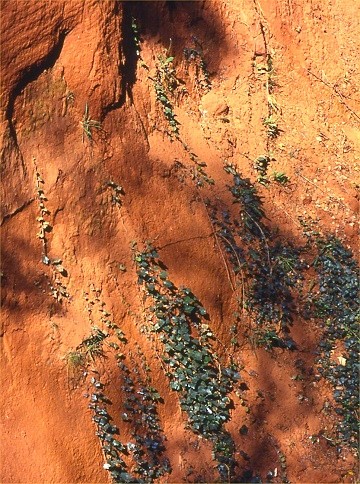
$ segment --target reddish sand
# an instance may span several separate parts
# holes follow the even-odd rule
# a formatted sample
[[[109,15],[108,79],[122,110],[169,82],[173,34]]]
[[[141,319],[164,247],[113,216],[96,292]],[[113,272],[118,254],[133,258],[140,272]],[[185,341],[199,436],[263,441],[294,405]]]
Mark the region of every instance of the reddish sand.
[[[110,482],[84,393],[90,391],[87,379],[75,386],[63,357],[89,335],[91,327],[83,294],[93,285],[101,290],[101,298],[130,342],[123,348],[129,364],[137,342],[151,367],[151,379],[164,400],[158,409],[166,438],[166,453],[174,469],[165,482],[206,481],[217,479],[210,444],[185,428],[186,416],[181,413],[177,394],[172,392],[155,353],[156,343],[151,343],[140,330],[144,320],[144,308],[132,257],[131,242],[153,241],[175,284],[190,287],[210,314],[210,326],[220,342],[215,344],[224,364],[231,350],[230,333],[237,296],[233,291],[204,204],[204,198],[229,200],[226,185],[231,181],[223,169],[224,160],[237,166],[243,175],[255,182],[254,159],[270,150],[274,158],[268,172],[285,172],[291,181],[286,187],[273,182],[266,188],[257,183],[271,228],[279,230],[279,237],[299,245],[304,242],[298,216],[318,217],[322,233],[332,232],[356,250],[356,220],[358,205],[360,136],[359,67],[359,0],[328,2],[317,0],[209,0],[205,2],[25,1],[2,1],[2,101],[1,108],[2,172],[2,257],[1,404],[2,410],[1,483]],[[287,478],[292,482],[354,482],[355,459],[350,451],[343,450],[340,457],[324,438],[312,444],[311,436],[333,428],[336,421],[323,410],[325,400],[331,399],[330,386],[314,379],[314,353],[320,334],[314,322],[295,321],[291,332],[300,349],[296,351],[254,349],[241,337],[248,323],[245,318],[239,326],[240,347],[232,355],[243,368],[240,376],[249,389],[233,396],[232,418],[226,426],[236,443],[239,472],[250,469],[265,481],[269,470],[280,469],[275,482],[281,482],[279,451],[286,456]],[[180,143],[166,136],[167,123],[156,100],[153,81],[156,59],[170,47],[178,77],[184,80],[187,93],[178,96],[174,108],[180,127],[181,138],[207,164],[206,173],[216,181],[214,187],[199,190],[179,165],[179,161],[190,171],[194,166]],[[49,258],[61,258],[68,276],[59,276],[71,297],[59,303],[49,293],[53,278],[50,266],[42,264],[42,241],[36,235],[39,230],[35,167],[41,175],[52,231],[46,234]],[[262,121],[269,114],[264,73],[260,70],[269,54],[273,60],[279,136],[270,142]],[[194,80],[194,67],[187,72],[182,49],[193,46],[192,35],[200,39],[213,88],[207,93]],[[116,422],[122,398],[115,361],[109,358],[97,364],[112,400]],[[138,20],[144,69],[129,47],[131,16]],[[101,121],[103,130],[93,129],[94,141],[90,143],[80,126],[87,102],[91,119]],[[110,179],[123,187],[122,206],[111,203],[111,190],[105,186]],[[293,380],[298,359],[303,360],[304,380]],[[238,433],[243,423],[249,427],[248,436]]]

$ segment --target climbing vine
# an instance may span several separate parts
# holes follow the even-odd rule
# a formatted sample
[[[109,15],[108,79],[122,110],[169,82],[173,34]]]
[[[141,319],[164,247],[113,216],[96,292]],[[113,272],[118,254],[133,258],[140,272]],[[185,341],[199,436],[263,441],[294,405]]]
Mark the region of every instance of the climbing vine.
[[[357,450],[358,446],[359,418],[358,413],[358,391],[359,385],[358,356],[360,348],[359,327],[360,316],[359,279],[359,268],[355,261],[351,252],[335,237],[329,236],[322,238],[318,238],[316,242],[318,250],[318,254],[313,263],[318,279],[318,289],[310,298],[314,314],[324,325],[324,333],[323,340],[320,344],[321,354],[318,360],[320,373],[329,380],[334,390],[333,395],[336,404],[335,411],[340,417],[338,427],[338,437],[341,442],[348,443]],[[335,360],[332,356],[336,348],[341,348],[341,354]]]
[[[218,469],[222,479],[228,479],[233,475],[235,463],[233,456],[234,445],[230,435],[224,429],[224,423],[230,419],[229,408],[230,401],[228,395],[240,376],[234,363],[230,362],[230,366],[222,367],[211,345],[213,334],[205,320],[206,310],[189,288],[177,288],[169,278],[167,272],[163,269],[157,252],[150,244],[144,250],[135,254],[139,284],[143,287],[146,297],[153,302],[148,308],[151,318],[151,331],[157,333],[163,345],[164,353],[162,358],[167,367],[166,375],[170,381],[170,388],[179,392],[181,408],[187,413],[191,429],[213,442],[214,456],[218,463]]]

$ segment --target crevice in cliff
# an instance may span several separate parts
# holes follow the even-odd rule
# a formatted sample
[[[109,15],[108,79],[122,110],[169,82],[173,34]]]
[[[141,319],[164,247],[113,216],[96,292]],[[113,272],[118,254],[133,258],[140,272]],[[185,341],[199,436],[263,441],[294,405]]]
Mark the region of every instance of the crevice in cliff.
[[[13,121],[14,108],[16,99],[27,86],[29,84],[37,80],[44,70],[52,68],[55,64],[60,55],[68,31],[61,31],[58,36],[58,40],[48,53],[39,61],[25,68],[22,72],[20,78],[15,87],[10,94],[8,104],[6,111],[6,118],[8,122],[9,129],[9,133],[21,158],[22,158],[21,151],[19,147],[16,130]]]
[[[217,52],[221,48],[226,50],[226,36],[221,20],[213,11],[205,11],[205,1],[188,2],[148,1],[144,2],[133,1],[135,2],[122,2],[122,21],[121,26],[122,40],[119,46],[119,54],[125,60],[120,64],[119,73],[121,80],[121,93],[118,100],[104,107],[102,111],[102,120],[110,112],[123,106],[127,98],[133,103],[132,88],[136,81],[137,63],[141,60],[139,56],[138,47],[133,28],[134,19],[138,25],[141,37],[152,40],[166,48],[171,44],[173,53],[178,59],[182,58],[184,48],[194,35],[203,40],[209,55],[213,44],[217,45]],[[211,65],[214,72],[218,70],[221,58],[211,53]]]
[[[136,80],[136,71],[138,58],[136,52],[136,45],[132,29],[132,20],[133,12],[131,2],[124,2],[123,7],[121,28],[122,34],[122,41],[119,45],[119,56],[123,55],[124,61],[119,68],[119,75],[121,79],[121,91],[119,99],[103,108],[103,117],[105,117],[108,113],[121,107],[125,103],[127,95],[132,100],[132,88]]]
[[[28,200],[19,207],[12,211],[11,213],[5,214],[3,218],[0,223],[0,226],[2,226],[5,222],[24,210],[26,208],[34,201],[34,200],[33,196],[32,198]]]

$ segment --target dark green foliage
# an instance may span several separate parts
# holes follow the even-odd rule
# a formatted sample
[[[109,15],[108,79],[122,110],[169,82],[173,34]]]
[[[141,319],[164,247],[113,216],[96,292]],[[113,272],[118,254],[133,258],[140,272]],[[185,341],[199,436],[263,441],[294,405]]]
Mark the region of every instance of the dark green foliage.
[[[313,313],[325,323],[324,338],[320,345],[321,351],[319,371],[330,381],[334,388],[334,399],[337,404],[335,412],[342,417],[338,429],[338,435],[341,440],[348,443],[356,449],[358,445],[358,420],[357,416],[358,406],[359,372],[359,363],[358,356],[360,348],[359,341],[360,302],[359,293],[359,268],[354,260],[351,252],[345,248],[339,240],[334,237],[328,237],[324,239],[318,238],[317,243],[319,253],[313,264],[318,276],[318,292],[312,297]],[[334,361],[331,357],[332,348],[343,346],[342,354],[343,362]]]
[[[210,76],[208,70],[207,64],[205,60],[202,47],[200,43],[197,38],[193,36],[192,38],[193,42],[193,48],[184,48],[183,52],[187,65],[191,64],[195,64],[195,81],[197,86],[203,91],[207,91],[211,89],[211,85]]]
[[[91,382],[95,390],[91,395],[91,402],[88,407],[92,409],[94,414],[93,419],[97,427],[96,435],[99,437],[106,462],[104,465],[104,469],[108,470],[114,482],[118,483],[125,482],[144,482],[136,478],[127,472],[127,467],[125,462],[121,456],[121,454],[127,453],[127,449],[115,436],[119,434],[119,430],[116,426],[112,424],[112,419],[107,410],[107,405],[109,401],[103,393],[104,385],[98,380],[92,377]]]
[[[175,69],[173,66],[174,57],[168,55],[169,50],[165,52],[165,55],[158,55],[158,61],[156,65],[156,73],[154,78],[148,77],[153,81],[156,95],[156,99],[160,104],[162,108],[164,116],[167,121],[169,129],[168,133],[172,141],[174,138],[180,142],[191,160],[195,165],[191,173],[192,179],[196,181],[196,186],[201,187],[205,184],[213,185],[214,181],[205,171],[206,163],[200,160],[198,156],[192,150],[180,137],[180,123],[177,121],[173,103],[170,99],[174,99],[175,92],[182,93],[186,92],[186,88],[182,86],[183,82],[177,78]]]
[[[153,388],[141,377],[140,372],[136,365],[132,364],[132,371],[121,361],[117,363],[122,373],[122,391],[127,395],[123,405],[124,409],[122,416],[123,421],[130,423],[132,430],[132,436],[135,442],[128,442],[126,447],[128,451],[132,456],[137,465],[133,472],[138,475],[146,482],[151,482],[167,473],[171,472],[171,467],[168,459],[163,456],[165,449],[164,445],[165,437],[163,433],[157,411],[157,405],[160,399],[158,392]]]
[[[92,329],[92,334],[88,337],[84,339],[76,349],[84,355],[86,359],[90,359],[94,361],[96,357],[103,357],[103,343],[106,338],[110,335],[105,331],[101,330],[95,326]]]
[[[268,117],[263,119],[263,123],[264,125],[267,129],[267,133],[268,137],[273,139],[277,138],[280,134],[282,130],[279,128],[276,120],[274,116],[270,114]]]
[[[172,103],[170,101],[164,87],[160,81],[160,80],[156,79],[154,86],[156,94],[156,99],[161,104],[165,118],[166,118],[170,127],[170,136],[174,135],[177,139],[179,136],[179,127],[180,123],[176,119]]]
[[[238,203],[240,206],[240,216],[243,223],[242,230],[242,236],[247,240],[252,240],[254,237],[259,238],[267,234],[267,230],[262,220],[265,216],[262,206],[262,199],[257,193],[256,188],[251,183],[249,179],[243,179],[234,166],[228,165],[224,167],[225,171],[233,176],[233,185],[228,187],[234,198],[234,203]]]
[[[149,78],[154,82],[154,86],[156,95],[156,99],[162,107],[163,112],[170,128],[170,138],[174,137],[178,139],[180,135],[179,130],[180,123],[176,120],[176,116],[174,110],[173,105],[169,98],[179,85],[179,84],[173,64],[174,57],[163,55],[158,55],[158,62],[156,66],[156,71],[155,78]]]
[[[222,219],[213,207],[211,214],[212,221],[216,228],[235,274],[241,271],[248,282],[243,303],[247,310],[253,312],[257,325],[254,334],[248,336],[258,345],[264,346],[268,349],[279,347],[290,349],[295,349],[296,345],[288,334],[289,330],[288,326],[292,323],[295,306],[293,292],[299,285],[303,278],[302,273],[306,266],[300,257],[301,251],[289,245],[284,245],[277,241],[273,246],[269,230],[264,223],[265,216],[261,197],[257,194],[257,190],[248,179],[243,179],[240,174],[234,166],[226,166],[225,171],[233,176],[233,185],[228,187],[234,198],[234,202],[240,205],[240,221],[232,219],[228,210],[222,210]]]
[[[99,438],[106,462],[104,466],[110,473],[114,482],[150,482],[171,471],[169,460],[163,456],[165,449],[164,445],[165,437],[162,430],[157,412],[157,407],[160,397],[157,391],[141,378],[139,370],[134,364],[131,372],[121,359],[118,363],[122,376],[122,390],[126,395],[121,416],[122,420],[131,425],[133,442],[121,443],[116,437],[120,430],[112,423],[112,419],[107,410],[107,405],[111,403],[104,394],[104,385],[98,380],[92,377],[91,382],[94,387],[94,391],[91,395],[91,402],[89,406],[94,412],[93,420],[97,426],[96,434]],[[131,455],[137,465],[132,471],[135,476],[128,473],[127,466],[120,454]]]
[[[267,178],[267,173],[269,165],[271,161],[270,157],[267,155],[261,155],[255,160],[254,167],[256,171],[257,171],[259,175],[258,180],[259,183],[266,186],[269,182]]]
[[[138,58],[141,58],[141,47],[140,36],[138,27],[136,19],[133,17],[132,16],[131,27],[133,35],[133,40],[136,50],[136,54]]]
[[[110,188],[112,191],[112,198],[111,196],[112,203],[117,205],[121,207],[122,205],[122,196],[124,195],[124,191],[123,187],[111,180],[110,180],[106,182],[106,186]]]
[[[284,173],[282,172],[278,172],[274,171],[273,174],[273,180],[282,185],[287,185],[290,181],[289,177]]]
[[[234,365],[221,369],[220,365],[214,356],[209,340],[213,337],[208,325],[203,322],[206,312],[194,294],[187,288],[177,289],[173,283],[167,278],[167,274],[160,266],[157,252],[149,245],[144,252],[136,254],[135,258],[138,268],[138,282],[145,287],[146,295],[152,298],[153,304],[149,309],[153,315],[152,330],[158,334],[164,346],[164,354],[163,359],[169,368],[167,375],[170,379],[170,387],[174,390],[179,392],[181,408],[188,414],[190,427],[195,431],[213,442],[215,455],[220,464],[226,464],[228,471],[227,478],[232,475],[234,463],[232,456],[233,447],[226,443],[226,451],[222,452],[219,446],[225,435],[223,425],[229,418],[229,405],[230,401],[227,395],[232,389],[233,385],[240,377]],[[226,441],[232,442],[229,436]]]
[[[95,390],[91,395],[90,407],[95,411],[93,419],[97,426],[97,436],[99,437],[106,462],[104,466],[110,473],[115,482],[151,482],[171,470],[169,462],[163,455],[165,448],[163,444],[165,438],[163,434],[157,412],[157,406],[160,396],[150,383],[149,369],[144,356],[138,348],[141,365],[140,370],[137,364],[137,359],[132,358],[131,372],[123,361],[125,356],[119,351],[121,346],[127,343],[127,338],[121,329],[113,322],[111,314],[106,308],[105,303],[100,299],[101,291],[93,286],[92,291],[92,298],[88,293],[84,293],[85,299],[88,303],[88,310],[93,316],[97,305],[101,323],[105,325],[108,331],[99,329],[94,325],[92,335],[84,340],[78,348],[78,352],[85,350],[85,356],[89,351],[93,357],[102,355],[103,341],[107,338],[114,338],[118,341],[109,341],[107,346],[113,350],[120,370],[123,384],[122,389],[126,397],[121,410],[121,419],[130,425],[134,441],[123,444],[114,437],[120,431],[112,422],[107,410],[107,405],[111,404],[104,394],[104,386],[99,379],[91,378],[91,382]],[[129,474],[124,460],[120,457],[120,453],[130,455],[137,466]]]
[[[292,291],[303,277],[301,273],[305,266],[304,262],[300,258],[300,251],[290,246],[285,246],[278,243],[273,247],[269,247],[269,257],[270,265],[262,255],[262,251],[249,249],[249,253],[250,257],[248,267],[249,272],[252,274],[253,281],[248,300],[248,307],[256,311],[256,320],[259,325],[280,325],[280,329],[286,333],[293,320],[294,302]],[[284,341],[276,341],[276,338],[270,338],[268,342],[274,341],[274,346],[284,346],[293,349],[289,340],[286,336]]]

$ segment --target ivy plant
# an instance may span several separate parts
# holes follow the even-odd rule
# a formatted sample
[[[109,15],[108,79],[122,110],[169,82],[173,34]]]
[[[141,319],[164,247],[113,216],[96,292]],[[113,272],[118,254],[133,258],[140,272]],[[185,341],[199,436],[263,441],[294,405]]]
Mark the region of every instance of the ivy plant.
[[[319,372],[330,381],[334,389],[335,411],[340,417],[338,428],[338,436],[340,441],[358,449],[359,421],[357,417],[358,405],[359,371],[359,363],[358,356],[360,348],[359,328],[360,314],[359,280],[360,272],[352,253],[334,236],[318,237],[317,242],[318,254],[313,263],[318,279],[318,289],[311,297],[313,313],[324,325],[324,337],[320,344]],[[333,350],[337,347],[342,349],[341,355],[335,361],[332,357]]]
[[[189,425],[192,430],[213,442],[214,455],[218,462],[219,473],[225,479],[229,479],[233,473],[235,462],[233,458],[234,447],[230,436],[224,429],[224,423],[230,419],[229,408],[230,400],[228,395],[240,376],[234,363],[222,368],[211,347],[212,333],[205,321],[206,310],[188,287],[177,288],[169,278],[156,250],[149,243],[144,251],[135,254],[139,284],[144,288],[146,297],[153,302],[147,309],[151,315],[151,331],[157,333],[164,349],[163,360],[167,367],[166,374],[170,381],[170,389],[179,392],[181,408],[187,413]]]

